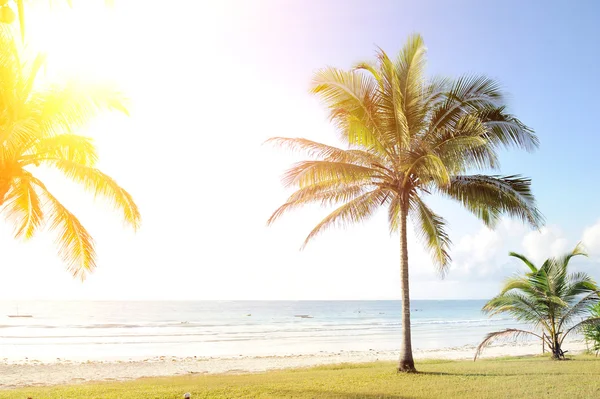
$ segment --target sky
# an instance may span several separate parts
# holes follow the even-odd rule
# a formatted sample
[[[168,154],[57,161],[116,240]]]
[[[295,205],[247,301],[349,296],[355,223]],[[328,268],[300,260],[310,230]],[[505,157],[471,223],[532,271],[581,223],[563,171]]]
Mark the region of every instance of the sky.
[[[281,218],[274,226],[266,227],[268,217],[291,193],[280,185],[281,174],[300,157],[262,143],[271,136],[302,137],[337,145],[335,131],[319,101],[307,92],[313,72],[328,65],[349,69],[355,62],[372,59],[378,46],[393,55],[411,33],[421,33],[428,49],[428,75],[456,76],[465,73],[482,73],[499,80],[509,94],[509,109],[537,132],[542,146],[533,154],[515,151],[501,153],[501,174],[521,174],[533,178],[533,189],[547,224],[538,232],[507,218],[492,232],[456,204],[435,197],[426,201],[449,221],[453,262],[447,278],[441,280],[411,229],[408,239],[412,299],[476,299],[494,297],[506,277],[525,269],[507,254],[511,251],[522,252],[537,261],[569,251],[582,240],[591,256],[573,261],[574,269],[588,272],[600,282],[599,130],[597,122],[600,82],[596,68],[600,61],[600,3],[593,1],[351,1],[347,0],[249,1],[118,1],[108,10],[102,0],[76,1],[73,8],[28,3],[26,52],[47,51],[49,60],[43,80],[56,82],[70,77],[117,85],[129,98],[130,116],[108,114],[94,120],[80,133],[94,138],[100,152],[100,167],[132,193],[142,212],[142,229],[133,233],[108,206],[49,170],[36,171],[52,191],[79,217],[97,241],[98,269],[83,282],[73,279],[59,258],[52,234],[44,231],[28,242],[14,241],[9,223],[0,224],[0,241],[3,253],[0,269],[0,299],[134,300],[275,299],[399,299],[400,293],[398,236],[390,236],[384,210],[362,225],[325,232],[301,252],[302,240],[329,210],[312,206]]]

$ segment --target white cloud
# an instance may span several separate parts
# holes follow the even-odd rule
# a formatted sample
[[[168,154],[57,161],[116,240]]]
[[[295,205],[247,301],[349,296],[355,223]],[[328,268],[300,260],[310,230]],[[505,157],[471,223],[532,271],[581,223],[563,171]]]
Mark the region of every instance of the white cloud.
[[[600,219],[595,224],[591,226],[586,228],[583,233],[582,241],[586,249],[591,257],[600,257]]]
[[[570,250],[575,244],[570,244],[563,231],[558,226],[548,226],[536,231],[529,232],[523,239],[523,244],[525,255],[535,262],[540,263],[551,257],[559,256],[564,253]]]
[[[460,239],[454,250],[455,258],[453,269],[461,272],[461,274],[469,274],[482,275],[489,274],[495,267],[495,259],[499,258],[500,252],[504,245],[503,239],[498,231],[492,230],[486,227],[482,227],[476,234],[467,234]]]
[[[505,219],[493,230],[483,226],[475,233],[463,235],[452,250],[453,262],[450,278],[486,280],[499,280],[517,270],[507,254],[511,251],[521,252],[521,244],[523,237],[529,233],[529,229],[520,222]]]

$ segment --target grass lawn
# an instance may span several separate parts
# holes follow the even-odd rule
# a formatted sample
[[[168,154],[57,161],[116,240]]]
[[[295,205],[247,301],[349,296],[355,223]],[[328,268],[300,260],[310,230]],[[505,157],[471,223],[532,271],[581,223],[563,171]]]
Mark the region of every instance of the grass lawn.
[[[143,379],[129,382],[93,383],[80,385],[0,391],[0,398],[39,399],[43,398],[68,399],[117,398],[128,399],[183,398],[184,392],[192,392],[192,399],[207,398],[458,398],[600,398],[600,359],[589,356],[577,356],[572,360],[559,362],[540,357],[530,358],[517,358],[473,361],[424,361],[417,364],[420,373],[413,375],[395,374],[394,363],[384,362],[365,364],[350,364],[242,375],[197,375],[163,378]]]

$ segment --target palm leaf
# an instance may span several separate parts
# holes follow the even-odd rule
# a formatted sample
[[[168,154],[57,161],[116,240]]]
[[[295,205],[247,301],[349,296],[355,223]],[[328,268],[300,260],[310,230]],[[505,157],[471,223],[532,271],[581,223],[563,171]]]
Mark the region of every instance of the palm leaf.
[[[352,163],[363,166],[372,166],[379,165],[384,162],[375,155],[365,151],[357,149],[351,150],[346,150],[324,144],[301,138],[274,137],[267,140],[266,143],[271,143],[279,147],[293,151],[301,151],[310,157],[331,162],[335,162]]]
[[[353,184],[370,181],[378,178],[385,179],[380,171],[368,167],[342,162],[316,161],[303,161],[297,163],[286,172],[282,180],[285,187],[296,185],[303,187],[328,182],[333,182]]]
[[[502,313],[508,313],[517,320],[535,325],[541,324],[545,324],[546,315],[544,313],[545,308],[535,297],[517,292],[506,292],[495,297],[488,301],[481,310],[485,313],[492,316]]]
[[[59,247],[59,254],[67,264],[68,269],[74,276],[84,280],[87,273],[93,272],[96,266],[96,256],[93,239],[75,215],[74,215],[55,198],[46,188],[41,181],[35,179],[34,182],[41,190],[41,194],[46,200],[46,205],[49,209],[48,215],[50,231],[57,231],[57,243]]]
[[[23,165],[37,164],[49,161],[62,160],[79,164],[83,166],[93,167],[96,163],[98,159],[97,150],[91,138],[86,137],[73,134],[62,134],[38,140],[19,150],[24,155],[20,158]]]
[[[519,254],[515,252],[509,252],[509,256],[514,257],[519,259],[529,267],[532,273],[534,273],[539,272],[537,268],[528,258],[521,254]]]
[[[586,319],[576,324],[567,330],[562,337],[560,342],[562,345],[562,343],[566,337],[570,332],[575,331],[575,332],[579,331],[583,328],[589,326],[600,326],[600,317],[592,317],[587,319]]]
[[[506,113],[504,105],[500,107],[485,107],[477,111],[475,115],[482,121],[487,131],[485,137],[493,146],[502,146],[506,148],[522,148],[528,151],[533,151],[539,147],[539,140],[531,128],[527,126],[514,116]]]
[[[436,214],[417,196],[412,196],[411,203],[412,219],[415,225],[417,234],[423,241],[429,250],[441,276],[444,276],[451,262],[451,258],[448,252],[451,241],[445,229],[445,220]]]
[[[336,225],[342,227],[368,219],[382,203],[387,196],[383,189],[376,189],[360,196],[339,207],[320,222],[309,234],[305,240],[302,249],[306,246],[310,240],[329,227]]]
[[[531,191],[531,180],[517,176],[496,176],[472,175],[470,176],[456,176],[451,179],[451,185],[444,187],[440,187],[440,191],[451,198],[460,202],[470,211],[487,225],[493,227],[499,219],[500,215],[504,214],[518,218],[535,227],[540,226],[543,222],[543,218],[536,207],[535,200]]]
[[[299,208],[310,203],[320,202],[322,206],[324,206],[347,202],[364,193],[366,187],[359,185],[355,186],[343,185],[332,183],[324,183],[326,184],[313,185],[299,189],[289,197],[287,201],[275,211],[267,221],[267,225],[271,225],[285,213],[291,210]]]
[[[11,191],[8,195],[8,199],[4,203],[3,211],[6,212],[7,216],[15,225],[15,238],[21,238],[30,239],[41,225],[44,219],[44,215],[41,202],[32,182],[29,174],[25,174],[14,180]]]
[[[97,169],[66,160],[49,160],[48,163],[62,172],[67,177],[93,193],[95,197],[101,196],[109,200],[116,209],[122,211],[124,222],[130,225],[135,229],[139,228],[141,221],[141,215],[132,197],[126,190],[121,187],[109,176]]]
[[[558,329],[561,330],[563,326],[567,324],[574,318],[580,316],[589,314],[591,307],[600,302],[600,293],[594,289],[591,293],[588,289],[588,294],[580,298],[579,301],[569,308],[568,311],[563,314],[560,320],[558,325]]]
[[[518,329],[506,329],[506,330],[494,332],[487,334],[483,341],[478,345],[474,358],[475,361],[482,354],[483,350],[489,346],[494,342],[500,340],[515,339],[519,339],[526,336],[531,335],[544,340],[543,337],[531,331],[522,330]]]
[[[91,119],[104,110],[117,110],[128,115],[125,97],[113,88],[105,85],[87,85],[74,81],[62,86],[53,86],[43,92],[36,92],[31,95],[29,101],[31,109],[31,114],[36,120],[41,131],[48,135],[71,133],[76,129],[87,125]]]
[[[320,96],[330,110],[330,114],[332,121],[336,122],[342,133],[349,143],[361,146],[376,148],[384,153],[386,147],[381,134],[378,129],[377,116],[374,105],[377,101],[377,95],[378,89],[377,82],[362,74],[355,72],[347,72],[332,68],[327,68],[317,72],[314,77],[311,92]]]
[[[399,55],[396,62],[396,69],[399,80],[399,86],[402,97],[403,115],[405,115],[407,128],[411,133],[420,131],[425,114],[424,108],[422,107],[424,98],[423,93],[423,88],[425,84],[424,72],[426,63],[426,51],[423,39],[420,35],[416,34],[409,37]]]

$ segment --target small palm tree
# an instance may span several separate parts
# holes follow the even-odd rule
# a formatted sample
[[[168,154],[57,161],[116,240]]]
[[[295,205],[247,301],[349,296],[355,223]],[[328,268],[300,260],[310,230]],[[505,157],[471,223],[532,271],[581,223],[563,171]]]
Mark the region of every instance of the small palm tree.
[[[494,176],[467,173],[474,170],[489,170],[499,168],[497,149],[504,147],[516,147],[532,150],[537,147],[538,141],[532,130],[506,111],[502,92],[495,81],[482,76],[464,76],[456,80],[424,78],[425,48],[421,36],[411,36],[394,62],[383,50],[378,51],[376,64],[360,63],[350,72],[328,67],[314,76],[312,92],[320,96],[329,110],[330,116],[347,148],[343,149],[300,138],[272,138],[271,142],[295,150],[302,150],[314,158],[294,165],[284,176],[284,185],[299,188],[269,219],[269,225],[286,212],[309,203],[319,203],[323,205],[342,204],[315,227],[306,239],[305,244],[329,227],[364,221],[380,208],[387,206],[390,230],[399,232],[402,305],[402,343],[398,371],[415,372],[411,343],[407,232],[407,222],[409,214],[441,274],[446,272],[451,260],[449,253],[450,239],[447,233],[445,220],[431,209],[424,200],[425,196],[436,193],[459,202],[489,226],[494,226],[502,214],[518,217],[536,227],[543,220],[537,210],[528,179],[517,176]]]
[[[45,58],[38,56],[32,63],[22,63],[17,46],[8,28],[0,28],[0,208],[15,225],[16,238],[30,238],[45,225],[58,233],[59,252],[74,275],[83,278],[85,273],[94,269],[96,257],[92,237],[76,217],[51,193],[42,180],[35,175],[34,170],[38,167],[48,167],[56,169],[69,179],[81,185],[96,196],[106,197],[123,213],[125,222],[137,228],[140,222],[140,213],[130,194],[116,183],[113,179],[96,168],[98,156],[92,140],[74,133],[76,129],[82,127],[100,111],[110,109],[126,110],[118,93],[104,88],[84,88],[77,84],[38,86],[36,78]]]
[[[510,255],[523,261],[530,270],[526,275],[509,278],[505,283],[500,294],[485,304],[483,311],[490,315],[505,313],[511,315],[518,321],[531,325],[532,330],[508,329],[488,334],[477,348],[475,359],[481,354],[484,349],[496,340],[532,336],[540,339],[551,349],[553,359],[564,359],[562,347],[565,339],[571,332],[579,331],[588,326],[600,326],[600,317],[588,317],[590,313],[590,306],[600,301],[598,286],[587,273],[568,273],[569,262],[573,257],[585,254],[579,244],[572,252],[560,257],[547,259],[539,269],[523,255],[511,252]]]

